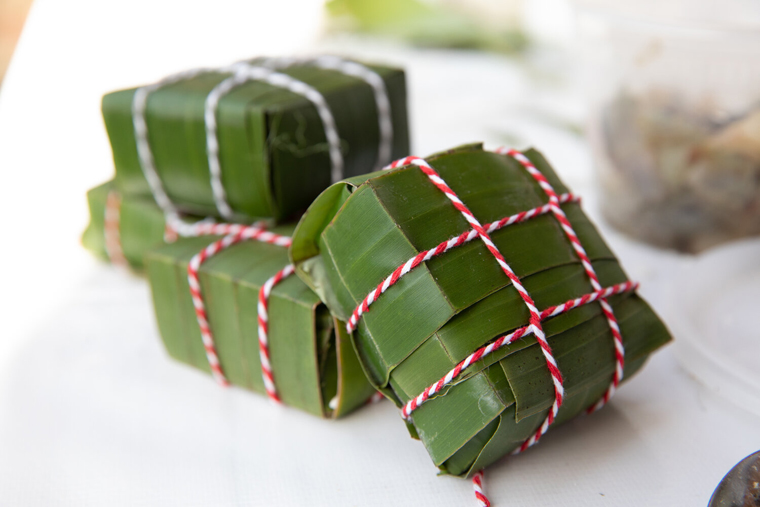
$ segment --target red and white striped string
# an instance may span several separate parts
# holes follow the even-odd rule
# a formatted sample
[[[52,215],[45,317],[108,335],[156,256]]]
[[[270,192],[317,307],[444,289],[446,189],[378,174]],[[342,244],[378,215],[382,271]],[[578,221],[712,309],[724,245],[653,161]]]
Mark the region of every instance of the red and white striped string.
[[[443,242],[434,248],[423,251],[411,258],[406,262],[398,267],[372,291],[364,299],[355,309],[347,323],[347,330],[349,334],[354,331],[362,315],[377,298],[400,279],[421,264],[454,248],[469,242],[478,237],[478,233],[473,229],[469,229],[458,236]],[[523,222],[550,212],[550,205],[546,204],[527,211],[524,211],[485,225],[483,226],[489,234],[509,225]],[[575,202],[580,202],[580,198],[572,194],[567,193],[559,197],[560,203]]]
[[[208,219],[189,224],[184,223],[181,232],[181,236],[196,237],[212,235],[222,236],[246,233],[250,234],[254,230],[261,230],[260,235],[255,239],[268,243],[284,247],[288,247],[291,242],[291,238],[273,233],[266,230],[266,226],[264,222],[257,222],[251,225],[223,223],[218,223]]]
[[[268,343],[268,326],[269,322],[268,311],[268,301],[273,287],[289,276],[294,272],[294,265],[288,265],[264,283],[260,289],[257,309],[258,313],[258,334],[260,358],[264,384],[266,392],[270,399],[277,403],[281,403],[275,386],[273,373],[270,362]]]
[[[188,280],[192,299],[205,351],[213,376],[221,386],[230,386],[225,376],[219,360],[212,331],[209,322],[199,278],[199,269],[204,262],[220,252],[242,241],[255,240],[287,248],[292,242],[292,238],[273,233],[264,229],[262,223],[249,226],[238,224],[216,223],[208,221],[203,221],[193,224],[186,224],[185,235],[201,236],[208,235],[222,235],[222,238],[209,245],[191,259],[188,265]],[[274,287],[293,274],[295,270],[294,265],[287,265],[264,283],[260,289],[257,304],[259,352],[263,381],[266,393],[271,400],[278,404],[282,403],[275,384],[269,349],[269,298]],[[366,403],[375,403],[382,400],[382,395],[377,392],[368,399]],[[338,399],[330,402],[330,407],[336,409]]]
[[[469,209],[433,168],[424,159],[417,157],[407,157],[391,164],[391,168],[412,164],[417,165],[428,177],[431,182],[447,197],[473,228],[491,253],[522,299],[530,314],[529,320],[531,329],[543,354],[554,385],[555,398],[551,408],[546,418],[537,431],[529,440],[529,445],[533,445],[546,432],[556,416],[563,402],[564,396],[563,378],[542,328],[540,314],[529,294],[491,239],[488,233]]]
[[[520,328],[482,347],[463,360],[438,381],[427,388],[419,395],[408,402],[402,408],[401,414],[405,419],[409,418],[414,410],[423,404],[431,397],[439,392],[447,385],[451,384],[465,370],[474,363],[484,358],[497,350],[533,333],[531,325]],[[541,312],[541,320],[556,316],[583,305],[598,301],[602,301],[606,298],[618,294],[634,291],[638,288],[638,283],[629,281],[589,293],[556,306],[549,307]],[[477,501],[482,506],[490,506],[490,502],[483,492],[481,482],[484,472],[480,470],[473,476],[473,484]],[[535,433],[511,454],[517,454],[523,451],[535,443]]]
[[[200,288],[197,270],[203,262],[220,251],[244,239],[255,239],[287,247],[291,239],[275,235],[260,228],[233,224],[218,224],[205,220],[192,224],[182,220],[176,207],[167,194],[157,172],[148,134],[148,128],[145,116],[149,94],[161,88],[209,72],[232,73],[230,77],[224,80],[211,91],[206,100],[204,115],[211,186],[216,208],[224,218],[232,218],[233,212],[227,201],[226,192],[222,183],[216,120],[216,111],[221,97],[246,81],[259,80],[305,96],[317,109],[328,141],[331,164],[331,177],[334,182],[343,178],[343,160],[337,128],[330,108],[323,96],[314,88],[303,82],[273,70],[297,64],[313,64],[321,68],[333,69],[364,80],[373,88],[378,114],[380,137],[378,152],[378,165],[390,159],[393,134],[389,100],[385,84],[379,75],[363,65],[333,57],[319,57],[307,59],[265,59],[267,67],[257,66],[243,61],[221,69],[199,68],[172,75],[156,83],[138,88],[135,92],[132,103],[133,124],[139,161],[156,203],[164,211],[166,223],[165,240],[172,241],[178,236],[221,235],[225,237],[210,245],[193,258],[188,268],[188,278],[202,338],[212,373],[220,384],[229,385],[219,363]],[[278,400],[268,357],[265,316],[263,342],[260,334],[260,351],[265,388],[271,399]],[[116,222],[117,226],[112,259],[119,259],[121,250],[118,240],[118,208]],[[270,281],[269,290],[284,277],[275,275]]]
[[[121,244],[120,229],[121,197],[117,191],[109,191],[106,198],[104,217],[104,244],[107,256],[112,264],[122,266],[127,266],[128,262],[124,256]]]
[[[549,204],[554,215],[574,249],[580,260],[594,290],[600,290],[601,286],[590,259],[560,205],[559,197],[544,175],[539,171],[525,155],[513,149],[499,148],[495,152],[510,156],[519,162],[539,184],[549,198]],[[625,353],[623,342],[618,323],[612,308],[603,297],[599,302],[610,328],[615,348],[615,369],[611,383],[602,398],[588,410],[592,412],[597,410],[606,404],[615,392],[623,378]]]
[[[500,147],[495,153],[508,155],[516,159],[538,183],[549,198],[548,204],[506,218],[485,226],[481,225],[472,213],[440,176],[425,160],[418,157],[407,157],[391,163],[387,168],[395,168],[411,164],[417,165],[437,188],[441,190],[473,228],[433,248],[419,253],[397,268],[359,303],[346,325],[349,333],[354,331],[362,315],[376,299],[403,276],[423,262],[474,239],[480,237],[520,295],[530,312],[530,324],[502,337],[479,349],[459,363],[445,376],[402,407],[402,416],[408,419],[414,410],[460,375],[467,367],[496,350],[522,337],[532,334],[536,337],[543,353],[555,387],[555,399],[548,414],[537,431],[512,454],[520,453],[536,443],[553,422],[563,401],[564,390],[562,377],[540,324],[542,320],[598,300],[612,333],[615,347],[615,370],[612,381],[602,398],[588,412],[594,411],[608,402],[622,379],[624,364],[624,349],[619,327],[612,308],[606,300],[608,296],[638,289],[638,284],[629,281],[610,287],[602,288],[590,259],[560,205],[578,199],[570,194],[558,195],[543,174],[520,152]],[[491,240],[488,234],[503,227],[545,214],[550,212],[555,216],[581,262],[594,291],[539,313],[528,293]],[[478,471],[472,480],[477,499],[481,505],[491,505],[481,490],[482,471]]]
[[[419,395],[413,398],[402,407],[401,413],[405,419],[409,419],[413,411],[423,404],[460,376],[463,371],[476,362],[507,345],[532,334],[532,326],[528,325],[500,337],[475,351],[459,363],[442,378],[428,387]],[[615,295],[636,290],[639,283],[628,281],[623,283],[600,289],[558,305],[547,308],[539,314],[542,321],[561,314],[578,307]]]
[[[476,499],[480,507],[490,507],[491,504],[489,500],[485,495],[483,491],[482,480],[483,482],[483,471],[481,470],[476,472],[472,479],[473,487]]]
[[[225,386],[229,385],[220,364],[203,297],[199,277],[199,270],[201,265],[210,258],[233,245],[246,240],[255,240],[286,247],[290,245],[291,241],[289,237],[278,235],[257,226],[245,226],[234,224],[207,224],[204,230],[207,235],[215,235],[223,231],[228,232],[224,237],[208,245],[190,260],[187,271],[191,295],[207,359],[211,368],[212,374],[219,384]],[[267,372],[262,361],[262,375],[266,386],[268,381],[272,380],[271,367]],[[264,348],[264,354],[268,357],[266,338],[262,344],[260,340],[260,349]],[[272,391],[276,394],[273,382],[271,382]],[[203,231],[198,231],[198,235],[204,235]]]
[[[195,224],[194,235],[198,236],[209,235],[223,235],[224,237],[209,245],[191,259],[188,265],[188,279],[194,307],[208,361],[213,375],[219,384],[226,386],[230,385],[224,374],[220,364],[201,289],[199,277],[200,266],[211,257],[236,244],[248,240],[255,240],[287,248],[292,242],[290,237],[279,235],[266,230],[261,225],[249,226],[234,224],[200,222]],[[282,403],[276,387],[273,370],[270,362],[269,343],[269,298],[274,287],[293,274],[295,269],[293,265],[287,265],[264,283],[260,289],[257,307],[259,352],[263,382],[267,396],[274,402],[278,404]],[[381,393],[374,393],[366,403],[376,403],[382,399]]]

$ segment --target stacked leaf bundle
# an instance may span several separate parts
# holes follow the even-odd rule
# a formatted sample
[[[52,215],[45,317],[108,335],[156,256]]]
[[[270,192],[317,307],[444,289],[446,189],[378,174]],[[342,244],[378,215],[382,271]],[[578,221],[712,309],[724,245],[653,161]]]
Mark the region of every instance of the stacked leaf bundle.
[[[251,222],[254,218],[277,222],[297,217],[332,180],[378,168],[409,151],[404,71],[400,69],[359,63],[328,56],[300,59],[276,58],[251,60],[220,69],[197,69],[170,76],[155,84],[108,94],[103,98],[103,113],[113,152],[117,178],[108,184],[113,193],[109,194],[102,185],[89,193],[91,222],[82,242],[99,257],[110,259],[108,244],[117,252],[115,259],[140,269],[145,249],[162,242],[163,235],[155,234],[161,220],[149,204],[154,201],[166,216],[168,237],[183,232],[179,214],[222,218],[231,222]],[[109,230],[105,214],[112,216]],[[125,261],[117,253],[123,249]],[[144,213],[134,210],[145,207]]]
[[[338,417],[365,403],[374,390],[366,379],[344,329],[308,287],[294,276],[272,281],[288,270],[286,227],[279,235],[263,227],[296,218],[329,183],[381,166],[409,151],[404,71],[326,56],[300,59],[256,59],[220,69],[195,69],[165,78],[157,83],[104,96],[103,113],[117,169],[115,180],[89,191],[91,221],[82,242],[98,256],[137,268],[147,267],[162,337],[171,357],[213,373],[218,380],[269,394],[273,398],[319,416]],[[277,237],[276,245],[254,241],[259,237]],[[255,226],[239,225],[260,219]]]
[[[404,71],[396,68],[366,65],[327,56],[309,59],[262,59],[239,63],[224,69],[187,71],[155,84],[108,94],[103,98],[103,115],[113,151],[117,185],[124,194],[161,199],[163,193],[177,211],[202,216],[221,216],[228,220],[249,222],[263,217],[283,221],[305,210],[317,195],[332,182],[368,171],[409,153]]]
[[[296,276],[289,276],[274,286],[261,304],[261,288],[289,264],[286,247],[253,240],[243,241],[217,253],[197,268],[197,276],[207,324],[213,334],[214,352],[225,380],[235,385],[272,396],[286,404],[322,417],[339,417],[363,405],[375,391],[366,379],[345,330],[345,324],[334,318],[312,290]],[[146,267],[151,286],[160,333],[170,355],[180,361],[211,373],[210,363],[197,318],[197,303],[193,299],[188,274],[191,261],[211,244],[220,240],[219,235],[182,239],[149,252],[146,256]],[[271,366],[263,367],[260,346],[260,322],[262,303],[268,317],[266,357]],[[293,225],[272,229],[272,234],[287,235],[293,231]],[[274,391],[266,388],[266,371],[273,373]]]
[[[290,252],[298,273],[320,296],[335,316],[350,323],[353,343],[370,382],[403,408],[412,435],[422,440],[435,464],[444,472],[456,475],[470,475],[506,454],[533,444],[554,419],[562,423],[609,396],[611,381],[618,382],[623,359],[616,352],[614,327],[619,326],[625,351],[624,379],[639,371],[650,353],[671,339],[665,327],[639,296],[603,240],[541,154],[531,149],[524,160],[547,178],[543,183],[513,156],[484,151],[480,145],[471,145],[423,160],[408,158],[395,170],[352,178],[330,187],[315,201],[299,223]],[[555,215],[547,188],[558,194]],[[557,214],[567,217],[570,232],[561,225]],[[546,347],[530,334],[548,336]],[[616,323],[613,327],[605,309],[608,305]],[[576,234],[583,253],[570,240]],[[478,219],[486,229],[475,230]]]

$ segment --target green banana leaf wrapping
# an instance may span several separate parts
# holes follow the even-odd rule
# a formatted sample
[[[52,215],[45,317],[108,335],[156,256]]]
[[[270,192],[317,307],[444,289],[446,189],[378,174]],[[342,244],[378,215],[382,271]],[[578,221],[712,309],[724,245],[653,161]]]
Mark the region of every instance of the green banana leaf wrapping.
[[[417,396],[475,350],[528,323],[529,311],[482,241],[476,239],[421,264],[380,295],[360,320],[352,339],[363,367],[373,385],[400,405]],[[416,165],[345,180],[328,188],[310,207],[297,227],[291,251],[297,274],[315,290],[339,319],[347,320],[357,305],[386,277],[412,257],[470,229],[466,220]],[[554,400],[553,382],[535,337],[528,336],[498,350],[475,363],[451,384],[412,413],[409,431],[423,442],[434,462],[444,473],[470,475],[520,446],[543,422]],[[541,310],[593,291],[579,259],[555,218],[550,213],[495,231],[491,237]],[[584,411],[602,397],[613,376],[615,360],[612,335],[598,304],[588,304],[544,321],[543,326],[564,378],[565,400],[556,419],[561,423]],[[483,224],[543,205],[549,200],[535,181],[515,159],[482,150],[480,145],[468,145],[426,159]],[[609,298],[621,328],[626,351],[625,379],[641,368],[650,353],[670,340],[667,329],[644,301],[632,291]],[[561,205],[585,248],[604,288],[628,280],[617,260],[576,202]],[[569,192],[541,154],[534,149],[524,152],[560,193]]]
[[[303,95],[260,81],[249,81],[234,89],[219,101],[216,118],[222,183],[235,220],[244,222],[259,218],[286,219],[304,211],[317,195],[331,183],[331,161],[325,131],[316,107]],[[231,74],[221,72],[207,72],[162,87],[149,94],[145,115],[149,142],[157,172],[169,197],[180,211],[201,216],[219,216],[213,196],[207,155],[204,104],[210,91]],[[340,72],[303,65],[278,70],[311,86],[322,94],[334,117],[343,155],[345,177],[361,174],[377,163],[380,138],[378,109],[372,87],[363,80]],[[132,112],[132,103],[136,88],[106,94],[102,99],[102,111],[113,153],[118,188],[125,194],[150,197],[151,191],[142,169],[136,146]],[[394,159],[408,154],[409,148],[404,70],[396,68],[366,65],[383,79],[390,104],[390,116],[393,132],[391,152]]]
[[[117,192],[119,203],[117,212],[119,218],[117,223],[120,247],[124,258],[132,268],[140,270],[143,266],[143,255],[149,249],[164,242],[165,228],[164,214],[152,200],[139,197],[123,197]],[[82,236],[82,244],[95,255],[103,260],[110,261],[110,255],[106,247],[105,217],[106,213],[106,206],[110,193],[117,191],[114,182],[110,181],[88,191],[87,196],[90,213],[90,222]]]
[[[269,299],[269,354],[277,392],[283,403],[321,417],[340,417],[363,405],[375,391],[366,379],[346,332],[344,323],[332,317],[315,293],[296,276],[291,276],[274,286]],[[287,248],[254,241],[245,241],[220,252],[201,265],[199,277],[209,322],[222,369],[230,383],[256,392],[265,393],[259,354],[257,310],[259,290],[265,282],[288,264]],[[161,337],[170,357],[210,373],[189,289],[187,270],[190,259],[219,236],[182,239],[147,252],[145,260]],[[275,233],[290,235],[294,226],[272,228]]]

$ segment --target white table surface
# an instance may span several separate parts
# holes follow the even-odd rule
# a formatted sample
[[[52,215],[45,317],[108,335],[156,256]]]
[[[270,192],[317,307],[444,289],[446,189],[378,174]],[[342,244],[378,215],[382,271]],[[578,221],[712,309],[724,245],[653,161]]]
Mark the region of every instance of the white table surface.
[[[572,188],[586,197],[586,209],[596,217],[590,155],[582,139],[536,120],[530,111],[548,110],[570,119],[582,119],[582,110],[571,80],[560,86],[527,78],[537,69],[563,69],[563,59],[550,52],[526,65],[487,55],[412,50],[334,39],[314,45],[319,29],[320,3],[308,0],[242,4],[216,1],[214,9],[190,2],[116,2],[36,0],[0,96],[0,209],[5,227],[2,246],[2,338],[0,342],[0,506],[305,506],[450,506],[475,505],[468,481],[437,476],[422,445],[410,439],[395,409],[386,401],[337,422],[318,420],[237,389],[221,390],[207,377],[168,359],[158,339],[145,280],[94,261],[77,245],[87,219],[84,191],[112,175],[112,160],[99,113],[99,97],[109,90],[143,83],[180,69],[203,64],[225,64],[250,55],[327,49],[400,63],[408,68],[415,152],[422,155],[468,141],[485,140],[493,146],[511,138],[543,149]],[[552,430],[537,447],[518,457],[505,459],[487,470],[486,489],[494,505],[633,506],[705,505],[714,487],[733,464],[760,447],[760,419],[701,387],[678,366],[670,346],[654,356],[642,373],[629,382],[605,410]],[[642,293],[667,318],[679,293],[669,283],[693,261],[634,244],[601,225],[632,278],[643,281]]]

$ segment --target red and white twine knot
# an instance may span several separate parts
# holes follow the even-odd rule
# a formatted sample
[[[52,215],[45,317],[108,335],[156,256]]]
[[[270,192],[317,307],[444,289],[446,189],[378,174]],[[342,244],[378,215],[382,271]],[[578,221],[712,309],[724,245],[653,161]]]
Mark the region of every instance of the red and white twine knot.
[[[548,203],[483,226],[457,195],[425,160],[418,157],[406,157],[390,164],[388,168],[396,168],[412,164],[418,166],[464,217],[472,228],[456,237],[441,243],[434,248],[419,253],[397,268],[363,299],[356,308],[347,322],[347,331],[351,333],[355,330],[361,317],[377,299],[401,278],[422,263],[474,239],[479,237],[512,283],[529,311],[529,324],[499,338],[475,351],[458,364],[443,377],[405,404],[401,411],[403,418],[409,419],[413,411],[449,384],[471,365],[495,351],[519,339],[531,334],[535,336],[543,354],[554,385],[555,397],[551,409],[537,431],[512,453],[519,453],[534,445],[552,424],[564,399],[563,378],[541,326],[542,321],[583,305],[598,301],[612,334],[615,350],[615,369],[611,383],[602,398],[587,411],[592,412],[606,404],[614,393],[623,377],[624,367],[624,347],[619,327],[612,308],[606,299],[610,296],[637,290],[638,284],[630,281],[604,288],[601,284],[585,249],[560,205],[569,202],[579,202],[578,198],[570,194],[558,195],[547,179],[524,154],[512,149],[499,148],[494,152],[512,157],[535,179],[548,198]],[[491,239],[489,234],[506,226],[522,222],[550,212],[556,218],[579,259],[594,291],[539,312],[529,294]],[[483,470],[476,472],[473,481],[476,498],[481,506],[489,507],[490,503],[482,491]]]

